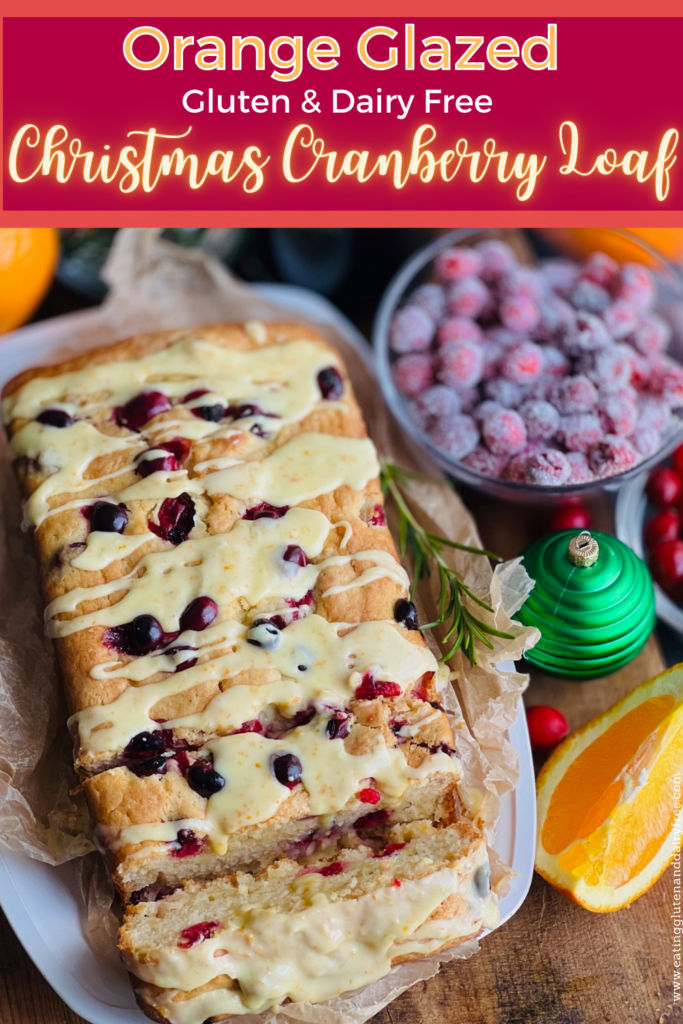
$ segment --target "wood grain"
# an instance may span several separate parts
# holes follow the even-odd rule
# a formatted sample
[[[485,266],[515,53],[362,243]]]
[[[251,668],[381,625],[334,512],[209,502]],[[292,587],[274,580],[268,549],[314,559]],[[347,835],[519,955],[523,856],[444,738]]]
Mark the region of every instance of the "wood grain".
[[[683,1021],[681,1005],[673,1003],[672,928],[671,924],[672,872],[668,870],[658,883],[629,909],[599,916],[572,904],[536,875],[526,902],[513,919],[483,942],[480,952],[467,962],[454,962],[429,982],[416,985],[374,1018],[373,1024],[552,1024],[675,1024]],[[38,973],[2,917],[0,921],[0,1024],[75,1024],[82,1020],[70,1011]],[[595,682],[573,683],[534,673],[526,698],[527,703],[549,703],[561,709],[575,728],[661,669],[663,664],[657,643],[652,637],[639,657],[619,673]],[[482,496],[466,494],[466,500],[478,520],[485,545],[507,558],[517,554],[548,525],[546,511],[494,502]],[[612,531],[611,507],[605,498],[590,507],[595,527]]]

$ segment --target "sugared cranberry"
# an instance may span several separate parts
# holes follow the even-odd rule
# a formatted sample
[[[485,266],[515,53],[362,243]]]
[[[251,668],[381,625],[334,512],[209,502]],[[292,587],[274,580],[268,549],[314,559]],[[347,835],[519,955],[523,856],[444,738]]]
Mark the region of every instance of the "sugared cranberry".
[[[185,609],[180,618],[179,623],[181,631],[191,630],[196,631],[202,631],[212,624],[218,613],[218,605],[214,600],[207,596],[200,596],[192,601]]]
[[[129,760],[143,760],[147,758],[151,755],[157,755],[161,753],[167,748],[163,736],[160,732],[152,732],[144,731],[135,735],[129,742],[124,749],[123,754],[124,759]]]
[[[563,739],[568,735],[569,731],[568,723],[562,714],[554,708],[540,705],[528,708],[526,713],[531,745],[533,750],[540,753],[550,751]]]
[[[187,772],[187,780],[192,790],[202,797],[207,799],[214,794],[220,791],[225,786],[225,778],[221,775],[207,762],[199,760],[190,766]]]
[[[283,558],[286,562],[292,563],[300,567],[306,567],[309,563],[307,556],[301,547],[297,545],[289,545],[286,549]]]
[[[414,603],[404,598],[400,598],[396,603],[394,607],[394,617],[397,622],[405,628],[409,630],[417,630],[419,626],[417,609]]]
[[[168,396],[158,391],[148,391],[140,393],[123,406],[115,408],[115,418],[118,425],[139,432],[145,424],[158,415],[169,410],[172,406],[172,402]]]
[[[160,886],[153,884],[144,887],[132,893],[130,899],[131,905],[137,905],[143,902],[154,902],[159,901],[173,894],[174,890],[172,886]]]
[[[337,739],[344,739],[349,735],[350,729],[350,716],[343,712],[339,711],[334,713],[329,719],[326,725],[326,734],[328,738],[332,740]]]
[[[128,515],[124,505],[117,505],[104,501],[98,501],[91,508],[90,522],[92,531],[97,532],[112,532],[122,534],[128,522]]]
[[[50,409],[49,408],[40,412],[36,418],[39,423],[58,428],[64,428],[73,425],[75,420],[69,413],[62,409]]]
[[[167,498],[162,502],[158,514],[158,523],[148,520],[149,529],[155,534],[165,540],[177,545],[186,540],[194,525],[195,513],[195,503],[188,493],[184,492],[175,498]]]
[[[155,472],[173,472],[179,469],[189,453],[191,445],[189,440],[182,438],[176,438],[160,443],[140,456],[135,466],[136,473],[145,478]],[[141,457],[152,451],[157,452],[162,451],[168,453],[164,455],[159,454],[153,458],[147,458]]]
[[[359,700],[371,700],[383,696],[393,697],[401,695],[401,688],[399,684],[390,681],[376,680],[372,677],[371,673],[367,672],[363,676],[361,684],[355,691],[354,697]]]
[[[171,846],[170,855],[178,859],[180,859],[190,856],[196,856],[203,852],[207,844],[205,837],[200,837],[191,829],[182,829],[178,831],[176,840]]]
[[[320,869],[319,873],[323,876],[328,877],[342,873],[344,869],[343,862],[333,862],[333,863],[326,865]]]
[[[181,931],[177,946],[182,949],[188,949],[195,945],[212,937],[221,926],[221,922],[217,921],[204,921],[189,927]]]
[[[287,788],[292,789],[301,781],[302,773],[302,768],[300,760],[294,755],[289,753],[280,755],[274,757],[272,761],[272,770],[278,782]]]
[[[381,795],[379,791],[373,788],[368,787],[359,791],[358,795],[360,802],[371,804],[377,804],[381,799]]]
[[[128,765],[129,770],[139,777],[148,777],[155,774],[165,774],[167,767],[167,759],[164,755],[137,763],[133,763]]]
[[[269,519],[278,519],[284,516],[289,510],[289,506],[282,506],[280,507],[274,506],[267,502],[263,501],[257,505],[253,506],[246,511],[242,517],[244,520],[253,521],[264,518]]]
[[[683,491],[683,479],[676,470],[668,467],[661,467],[653,471],[648,481],[646,489],[647,495],[651,502],[661,509],[675,504],[680,500]]]
[[[369,813],[357,819],[355,825],[355,829],[371,829],[385,823],[388,819],[389,815],[387,810],[377,810]]]
[[[342,397],[344,387],[342,378],[338,370],[334,367],[327,367],[319,372],[317,380],[323,398],[327,400],[336,400]]]

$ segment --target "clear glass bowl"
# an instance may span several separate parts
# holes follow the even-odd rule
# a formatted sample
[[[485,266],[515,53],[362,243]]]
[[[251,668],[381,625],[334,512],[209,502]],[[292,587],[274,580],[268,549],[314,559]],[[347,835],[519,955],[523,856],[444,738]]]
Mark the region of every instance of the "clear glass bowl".
[[[618,493],[615,514],[616,533],[618,538],[625,543],[642,559],[647,563],[647,552],[645,547],[643,534],[646,517],[653,508],[649,505],[645,489],[649,473],[643,472],[626,484]],[[683,636],[683,609],[654,582],[656,615]]]
[[[471,245],[485,238],[505,238],[506,232],[487,229],[456,229],[445,234],[415,253],[396,274],[385,291],[377,311],[373,327],[373,341],[377,373],[384,397],[409,445],[421,463],[428,461],[438,466],[448,474],[474,488],[499,498],[525,503],[556,503],[573,498],[586,497],[601,491],[616,491],[625,483],[653,467],[683,441],[683,421],[680,417],[665,437],[659,451],[645,459],[629,470],[613,476],[584,483],[558,486],[545,486],[519,483],[482,474],[443,452],[411,419],[408,402],[395,385],[392,368],[395,358],[389,347],[389,327],[395,312],[414,288],[432,278],[431,263],[442,250],[454,245],[464,244]],[[622,246],[626,243],[633,252],[641,252],[656,275],[659,300],[683,302],[683,277],[682,272],[652,247],[627,231],[615,229],[610,232],[617,237]],[[554,244],[551,256],[574,257],[572,253]],[[675,341],[667,353],[683,362],[683,348],[676,352]],[[534,241],[534,231],[529,231],[528,236]],[[541,238],[541,247],[548,248]]]

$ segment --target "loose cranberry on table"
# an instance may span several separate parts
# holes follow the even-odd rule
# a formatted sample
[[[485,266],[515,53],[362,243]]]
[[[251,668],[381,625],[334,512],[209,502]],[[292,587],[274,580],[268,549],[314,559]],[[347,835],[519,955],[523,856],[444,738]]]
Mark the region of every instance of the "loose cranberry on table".
[[[564,716],[556,709],[549,706],[537,705],[526,708],[527,722],[532,750],[537,753],[547,753],[556,747],[569,733],[569,726]]]
[[[651,473],[646,488],[646,492],[650,501],[659,508],[663,508],[677,504],[680,500],[683,493],[683,477],[675,470],[667,466],[658,468]]]

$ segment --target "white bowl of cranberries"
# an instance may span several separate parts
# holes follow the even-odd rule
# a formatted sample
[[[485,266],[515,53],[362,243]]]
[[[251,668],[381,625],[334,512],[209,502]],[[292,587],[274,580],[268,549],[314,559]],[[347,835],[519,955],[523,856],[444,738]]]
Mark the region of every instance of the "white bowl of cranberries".
[[[626,543],[648,564],[655,584],[656,609],[659,617],[683,635],[683,444],[673,451],[666,462],[634,480],[620,491],[616,509],[617,535]]]
[[[660,460],[683,439],[683,366],[676,355],[683,352],[683,281],[679,271],[629,236],[648,262],[619,263],[604,253],[594,251],[581,263],[559,254],[536,256],[531,231],[514,248],[503,233],[462,231],[446,234],[413,256],[398,273],[382,298],[373,333],[380,382],[387,401],[410,440],[452,476],[498,496],[522,500],[552,500],[618,486]]]

